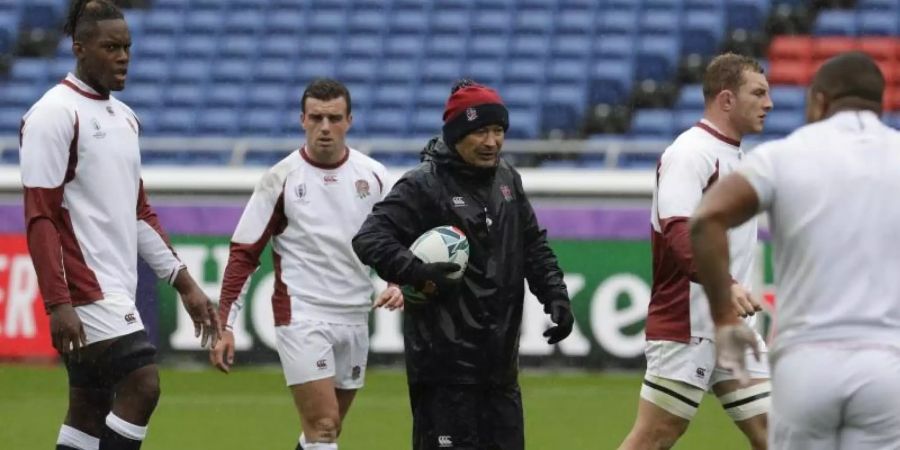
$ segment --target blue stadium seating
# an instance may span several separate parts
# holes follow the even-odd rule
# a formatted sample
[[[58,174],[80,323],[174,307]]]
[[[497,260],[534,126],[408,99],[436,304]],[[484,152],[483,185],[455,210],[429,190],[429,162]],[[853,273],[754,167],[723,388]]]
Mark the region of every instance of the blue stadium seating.
[[[727,21],[725,26],[730,29],[740,29],[751,30],[760,29],[767,15],[771,5],[769,0],[731,0],[725,2],[726,14]]]
[[[681,88],[678,100],[676,101],[675,108],[678,110],[695,110],[704,108],[704,101],[702,89],[702,85],[698,84],[693,84],[691,85],[686,85]]]
[[[196,108],[203,104],[204,98],[202,85],[198,85],[193,83],[187,83],[185,84],[176,84],[168,86],[163,92],[165,106]]]
[[[871,11],[860,12],[858,16],[858,31],[861,36],[896,36],[900,35],[900,10],[892,14],[881,11],[869,10]]]
[[[722,13],[702,11],[691,11],[685,14],[682,35],[682,50],[684,54],[697,53],[705,56],[713,54],[718,48],[723,36],[725,29]]]
[[[838,35],[845,36],[855,36],[857,33],[855,12],[851,11],[837,10],[825,10],[819,13],[814,26],[814,34],[820,36]]]
[[[670,138],[674,133],[674,129],[673,111],[666,109],[645,109],[636,111],[632,120],[630,135],[643,138]]]
[[[892,12],[896,14],[900,8],[900,0],[858,0],[857,7],[859,11],[869,11]]]
[[[14,135],[18,134],[22,118],[26,111],[26,109],[18,107],[5,106],[5,107],[0,108],[0,133],[8,135]]]
[[[763,135],[769,137],[780,137],[788,134],[804,124],[804,116],[796,111],[791,111],[774,109],[767,114]]]
[[[793,110],[799,112],[805,108],[806,98],[805,88],[797,86],[771,86],[770,96],[773,102],[775,110]]]

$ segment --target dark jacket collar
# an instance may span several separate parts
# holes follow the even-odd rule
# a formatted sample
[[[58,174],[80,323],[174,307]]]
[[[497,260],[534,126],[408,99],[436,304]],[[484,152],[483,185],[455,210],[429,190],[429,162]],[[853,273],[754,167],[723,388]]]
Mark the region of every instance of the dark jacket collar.
[[[429,141],[421,152],[421,161],[426,162],[431,161],[437,166],[445,168],[454,175],[471,182],[479,184],[487,184],[492,183],[495,174],[497,170],[497,166],[486,168],[475,167],[465,162],[454,148],[451,148],[445,144],[441,137],[434,137]]]

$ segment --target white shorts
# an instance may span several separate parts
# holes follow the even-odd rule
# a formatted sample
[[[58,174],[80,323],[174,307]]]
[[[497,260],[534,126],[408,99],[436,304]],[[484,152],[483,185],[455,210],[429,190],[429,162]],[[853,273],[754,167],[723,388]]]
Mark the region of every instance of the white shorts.
[[[690,385],[705,391],[709,391],[711,387],[720,382],[737,378],[728,370],[722,369],[716,366],[716,351],[714,342],[706,338],[692,337],[688,344],[671,341],[647,341],[645,348],[645,354],[647,362],[646,374],[665,379],[679,381]],[[757,339],[760,350],[760,358],[757,362],[752,353],[752,349],[747,351],[746,366],[752,379],[768,379],[770,375],[767,348],[762,338],[757,333]]]
[[[105,298],[91,303],[75,307],[76,312],[83,325],[88,344],[103,341],[133,333],[145,329],[134,300],[124,295],[108,294]]]
[[[332,377],[335,381],[335,386],[340,389],[358,389],[363,386],[369,346],[368,324],[340,324],[314,320],[300,319],[289,325],[276,327],[276,342],[287,385],[289,386]]]
[[[900,450],[900,348],[873,345],[840,343],[832,345],[824,344],[803,344],[780,351],[773,364],[772,412],[770,416],[769,448],[775,450],[889,450]]]

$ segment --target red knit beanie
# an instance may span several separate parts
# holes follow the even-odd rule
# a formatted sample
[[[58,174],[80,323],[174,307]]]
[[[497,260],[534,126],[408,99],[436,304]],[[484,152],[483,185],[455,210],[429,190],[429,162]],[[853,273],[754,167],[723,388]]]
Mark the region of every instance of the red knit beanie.
[[[453,147],[461,139],[473,131],[489,125],[501,125],[505,131],[509,126],[508,111],[499,95],[495,90],[468,80],[464,80],[456,85],[447,101],[443,117],[443,139],[448,146]]]

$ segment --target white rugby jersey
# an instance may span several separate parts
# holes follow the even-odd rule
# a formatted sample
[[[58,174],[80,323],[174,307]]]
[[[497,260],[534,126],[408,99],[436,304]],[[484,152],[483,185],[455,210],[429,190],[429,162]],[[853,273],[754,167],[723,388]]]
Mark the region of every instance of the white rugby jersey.
[[[688,225],[688,220],[698,206],[704,192],[720,177],[731,173],[744,156],[739,142],[727,137],[717,130],[711,122],[704,120],[679,135],[660,157],[652,203],[651,225],[652,229],[651,242],[653,258],[653,279],[646,331],[646,339],[688,342],[691,337],[714,338],[714,327],[705,294],[697,276],[692,254]],[[731,261],[731,275],[736,282],[749,289],[753,280],[754,259],[757,240],[757,222],[755,218],[728,232]]]
[[[775,351],[797,343],[816,341],[864,341],[900,346],[900,160],[900,133],[882,124],[877,115],[866,111],[845,111],[819,122],[804,126],[785,138],[760,145],[747,159],[739,170],[757,192],[761,210],[769,211],[774,250],[774,268],[777,288]]]
[[[276,326],[288,325],[300,318],[310,318],[341,323],[367,323],[373,289],[369,268],[359,261],[352,248],[351,241],[376,203],[385,197],[390,188],[385,166],[355,150],[349,148],[343,160],[331,167],[317,163],[308,158],[305,147],[293,152],[270,169],[256,186],[234,233],[220,297],[220,317],[231,327],[242,309],[242,298],[250,277],[258,266],[260,255],[271,237],[275,272],[275,289],[272,299]]]
[[[137,281],[137,258],[138,254],[162,277],[172,282],[182,265],[172,250],[144,193],[140,172],[139,123],[131,108],[112,96],[102,96],[69,73],[60,84],[50,89],[23,117],[20,133],[21,175],[25,193],[25,210],[29,248],[37,273],[41,291],[47,306],[70,302],[78,308],[105,299],[124,299],[133,306]],[[140,317],[133,316],[115,318],[126,321],[131,328],[140,324]],[[81,320],[101,317],[85,310]]]

